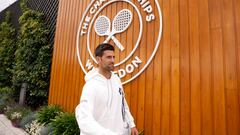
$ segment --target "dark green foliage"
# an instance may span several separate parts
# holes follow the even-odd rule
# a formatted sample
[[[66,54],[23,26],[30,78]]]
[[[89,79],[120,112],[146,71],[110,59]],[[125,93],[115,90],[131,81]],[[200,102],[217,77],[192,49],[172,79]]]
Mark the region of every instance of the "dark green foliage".
[[[27,128],[25,126],[30,123],[34,120],[36,119],[36,113],[35,112],[31,112],[24,117],[22,119],[20,123],[20,127],[24,129]]]
[[[51,123],[53,127],[53,134],[56,135],[79,135],[80,133],[80,131],[74,114],[66,113],[61,113],[60,115],[56,116],[56,117]]]
[[[12,88],[8,87],[2,87],[4,88],[0,88],[0,96],[1,96],[0,100],[0,104],[10,105],[15,103],[16,102],[12,99],[13,93],[14,95],[14,90]]]
[[[13,67],[14,61],[14,55],[17,45],[16,47],[16,42],[15,40],[17,35],[15,30],[12,26],[10,22],[10,12],[7,12],[6,15],[5,19],[0,25],[0,87],[12,86],[11,85],[12,74],[11,71]]]
[[[49,88],[50,73],[50,69],[52,52],[52,47],[48,41],[49,36],[48,34],[49,32],[46,28],[43,17],[43,14],[33,10],[27,8],[26,4],[26,0],[22,0],[21,6],[23,13],[19,19],[20,27],[18,34],[15,29],[11,26],[10,21],[10,13],[7,13],[4,21],[0,25],[0,88],[8,87],[11,91],[11,96],[17,101],[19,97],[22,82],[23,83],[27,83],[28,89],[27,87],[26,103],[32,107],[36,108],[42,105],[47,103],[48,92]]]
[[[6,112],[7,108],[8,107],[4,104],[0,104],[0,114],[2,114]]]
[[[32,112],[29,108],[24,108],[21,106],[16,106],[12,108],[9,108],[5,114],[6,114],[7,118],[11,120],[12,119],[11,116],[14,112],[17,112],[21,114],[21,116],[20,120],[27,115]]]
[[[48,124],[46,125],[41,129],[40,134],[43,135],[53,135],[53,128],[51,124]]]
[[[54,105],[48,105],[50,106],[46,106],[41,109],[37,114],[37,119],[39,123],[47,125],[45,124],[47,124],[51,122],[52,120],[53,119],[60,114],[61,111],[62,113],[62,109],[58,106]]]
[[[13,91],[12,93],[13,90],[9,87],[2,87],[4,88],[0,88],[0,93],[1,97],[3,95],[12,95]]]
[[[19,92],[22,83],[28,83],[27,100],[27,104],[32,107],[36,108],[41,105],[47,103],[48,90],[49,86],[50,70],[51,58],[52,48],[48,41],[48,30],[47,30],[43,20],[43,14],[33,10],[29,9],[21,3],[21,6],[23,11],[23,15],[19,19],[20,27],[20,31],[18,37],[18,44],[17,49],[15,53],[15,63],[13,73],[13,78],[12,80],[14,89]]]

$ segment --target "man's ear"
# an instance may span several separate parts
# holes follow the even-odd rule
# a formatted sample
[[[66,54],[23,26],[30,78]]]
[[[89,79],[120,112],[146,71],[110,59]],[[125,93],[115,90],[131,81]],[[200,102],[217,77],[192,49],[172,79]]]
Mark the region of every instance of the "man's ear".
[[[99,64],[101,61],[101,57],[97,56],[96,55],[96,59]]]

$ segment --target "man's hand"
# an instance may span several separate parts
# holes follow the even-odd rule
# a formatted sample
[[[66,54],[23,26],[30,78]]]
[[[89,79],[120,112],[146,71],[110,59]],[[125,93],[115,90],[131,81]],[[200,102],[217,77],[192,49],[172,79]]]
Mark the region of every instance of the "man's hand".
[[[131,135],[138,135],[138,131],[136,127],[132,127],[134,128],[131,128]]]

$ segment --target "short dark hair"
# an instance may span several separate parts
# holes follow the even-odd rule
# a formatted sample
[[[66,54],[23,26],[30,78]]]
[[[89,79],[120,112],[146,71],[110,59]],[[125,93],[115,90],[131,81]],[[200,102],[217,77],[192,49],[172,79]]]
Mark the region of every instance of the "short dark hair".
[[[95,56],[103,57],[102,56],[104,51],[109,50],[115,51],[114,50],[114,49],[113,45],[112,45],[108,43],[103,43],[101,44],[100,44],[96,47],[95,52]]]

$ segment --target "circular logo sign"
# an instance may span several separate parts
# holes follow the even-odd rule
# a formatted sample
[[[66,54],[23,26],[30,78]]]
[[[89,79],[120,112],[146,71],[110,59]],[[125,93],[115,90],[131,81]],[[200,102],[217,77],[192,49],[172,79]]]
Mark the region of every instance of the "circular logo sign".
[[[129,0],[92,0],[87,7],[84,13],[81,21],[79,25],[77,36],[77,54],[79,63],[81,67],[85,74],[97,65],[97,62],[93,54],[95,49],[99,44],[104,43],[109,43],[115,46],[115,68],[114,73],[118,74],[124,84],[128,83],[137,77],[145,70],[152,60],[159,46],[162,33],[162,19],[161,10],[158,1],[151,2],[147,0],[139,0],[134,2]]]

